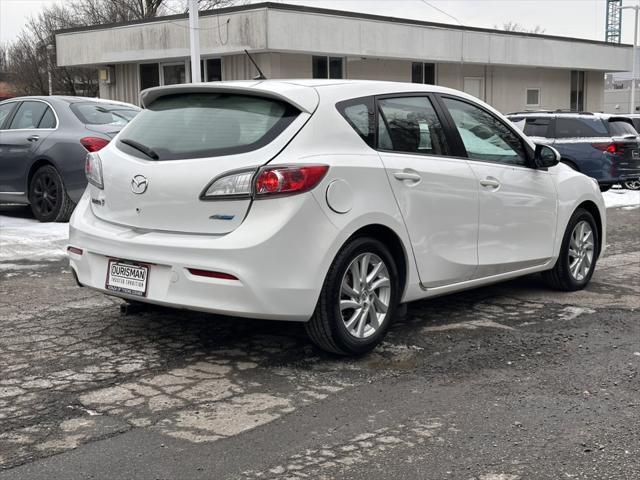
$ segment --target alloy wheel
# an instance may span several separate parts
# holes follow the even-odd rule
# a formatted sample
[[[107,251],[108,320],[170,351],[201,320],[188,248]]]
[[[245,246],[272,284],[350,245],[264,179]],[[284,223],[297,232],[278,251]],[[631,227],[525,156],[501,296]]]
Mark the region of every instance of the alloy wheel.
[[[58,185],[52,175],[48,173],[44,173],[37,176],[34,182],[33,191],[33,198],[32,200],[38,210],[43,216],[47,216],[54,212],[58,205],[59,197]]]
[[[591,268],[593,262],[595,249],[594,236],[593,229],[587,221],[583,220],[576,224],[572,232],[568,251],[569,261],[569,271],[571,275],[576,281],[581,282],[587,277]]]
[[[351,262],[342,279],[340,294],[340,311],[344,325],[349,334],[356,338],[361,339],[369,337],[378,331],[386,319],[391,297],[391,284],[387,267],[381,258],[372,253],[362,253]]]

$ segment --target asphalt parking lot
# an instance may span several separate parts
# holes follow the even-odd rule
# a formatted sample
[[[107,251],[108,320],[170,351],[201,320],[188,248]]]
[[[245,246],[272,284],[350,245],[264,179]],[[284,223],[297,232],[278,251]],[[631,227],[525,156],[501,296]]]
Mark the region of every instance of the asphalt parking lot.
[[[537,275],[452,296],[410,304],[406,317],[395,323],[384,344],[371,355],[358,359],[341,359],[323,353],[311,346],[300,325],[254,321],[158,309],[122,316],[119,300],[76,287],[63,256],[2,261],[0,283],[0,479],[249,479],[292,478],[520,480],[527,479],[640,479],[640,207],[608,209],[608,249],[586,291],[569,294],[550,291]],[[26,215],[25,209],[4,207],[0,213],[16,219]]]

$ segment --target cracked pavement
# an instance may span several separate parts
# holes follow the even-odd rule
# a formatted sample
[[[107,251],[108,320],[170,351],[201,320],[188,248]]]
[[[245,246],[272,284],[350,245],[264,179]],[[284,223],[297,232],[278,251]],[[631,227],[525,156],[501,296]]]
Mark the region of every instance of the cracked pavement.
[[[157,308],[122,316],[118,300],[75,286],[65,259],[10,260],[0,270],[0,479],[148,479],[399,478],[503,480],[544,479],[640,479],[640,209],[609,209],[609,245],[587,290],[570,294],[551,291],[535,276],[409,305],[406,317],[395,322],[385,342],[373,354],[357,359],[341,359],[320,352],[309,343],[300,324],[239,319]],[[1,208],[0,214],[25,215],[24,209]]]

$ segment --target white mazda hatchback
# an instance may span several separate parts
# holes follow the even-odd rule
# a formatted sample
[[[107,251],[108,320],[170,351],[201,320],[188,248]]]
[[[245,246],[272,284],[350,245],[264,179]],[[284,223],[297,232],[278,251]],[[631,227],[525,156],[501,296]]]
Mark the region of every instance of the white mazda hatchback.
[[[381,342],[400,304],[542,271],[553,288],[578,291],[588,283],[605,245],[605,208],[597,182],[558,162],[558,153],[549,147],[534,145],[497,111],[465,93],[435,86],[369,81],[285,81],[281,80],[182,85],[149,89],[141,93],[142,112],[104,149],[87,157],[86,174],[90,183],[70,222],[70,263],[79,284],[128,300],[235,316],[306,322],[307,333],[320,348],[340,354],[363,354]]]

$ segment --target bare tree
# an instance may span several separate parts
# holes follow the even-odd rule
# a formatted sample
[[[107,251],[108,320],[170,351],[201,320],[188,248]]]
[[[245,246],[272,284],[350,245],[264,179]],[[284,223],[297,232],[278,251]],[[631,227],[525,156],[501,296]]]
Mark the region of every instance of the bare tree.
[[[547,30],[538,25],[533,28],[528,28],[516,22],[510,21],[509,22],[503,23],[501,27],[497,25],[493,25],[495,29],[507,31],[512,32],[516,32],[536,34],[542,34]]]
[[[100,24],[116,23],[137,20],[186,11],[187,0],[70,0],[64,4],[57,3],[43,9],[40,13],[29,20],[14,42],[0,49],[0,70],[5,69],[12,74],[19,94],[48,94],[48,77],[51,73],[54,94],[62,94],[96,96],[98,92],[97,72],[95,68],[77,68],[57,67],[55,56],[55,32],[62,29]],[[227,6],[248,0],[199,0],[199,8],[203,10]]]

